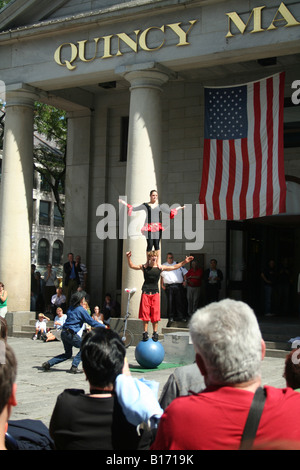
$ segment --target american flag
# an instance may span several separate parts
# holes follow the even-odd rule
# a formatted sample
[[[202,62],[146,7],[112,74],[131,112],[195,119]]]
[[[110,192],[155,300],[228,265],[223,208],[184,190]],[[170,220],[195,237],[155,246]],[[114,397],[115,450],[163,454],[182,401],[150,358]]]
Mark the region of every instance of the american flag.
[[[283,72],[259,81],[236,86],[217,88],[205,88],[205,122],[202,179],[199,201],[204,205],[204,220],[241,220],[265,216],[285,212],[286,186],[284,172],[283,137],[284,76]]]

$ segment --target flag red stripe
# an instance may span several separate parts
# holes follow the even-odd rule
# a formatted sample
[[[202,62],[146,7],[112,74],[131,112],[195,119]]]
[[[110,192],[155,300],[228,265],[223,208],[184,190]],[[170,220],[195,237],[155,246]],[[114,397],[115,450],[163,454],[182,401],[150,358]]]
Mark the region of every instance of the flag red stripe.
[[[206,196],[207,191],[208,181],[210,162],[210,142],[209,138],[204,140],[203,159],[202,181],[201,183],[200,198],[199,197],[200,204],[204,204],[204,218],[206,221],[208,217],[207,213]]]
[[[259,197],[261,185],[262,154],[261,144],[260,137],[261,113],[260,98],[260,82],[255,82],[253,88],[253,95],[254,104],[253,102],[254,110],[254,145],[256,162],[255,181],[255,185],[253,193],[253,217],[259,217],[260,213],[260,202]]]
[[[220,207],[219,198],[221,186],[223,170],[223,151],[222,153],[223,145],[223,141],[221,140],[217,140],[216,143],[216,151],[217,155],[216,164],[216,171],[215,178],[213,195],[212,200],[214,213],[214,217],[216,220],[220,220]]]
[[[242,182],[240,194],[240,220],[243,220],[247,218],[247,216],[246,197],[249,183],[249,162],[248,147],[247,138],[243,138],[241,141],[242,156],[243,166]]]
[[[278,174],[280,190],[280,195],[279,212],[286,212],[286,185],[284,169],[284,154],[283,131],[283,127],[284,115],[283,117],[284,109],[284,82],[285,76],[282,72],[279,77],[279,111],[278,144]]]
[[[266,215],[272,215],[273,211],[273,132],[273,128],[274,124],[273,119],[273,78],[269,78],[266,83],[267,93],[267,110],[266,119],[267,139],[267,143],[268,147],[267,152],[267,171],[266,194]]]
[[[233,220],[233,196],[236,180],[236,156],[235,145],[234,140],[229,140],[229,177],[227,193],[226,198],[226,202],[227,220]]]

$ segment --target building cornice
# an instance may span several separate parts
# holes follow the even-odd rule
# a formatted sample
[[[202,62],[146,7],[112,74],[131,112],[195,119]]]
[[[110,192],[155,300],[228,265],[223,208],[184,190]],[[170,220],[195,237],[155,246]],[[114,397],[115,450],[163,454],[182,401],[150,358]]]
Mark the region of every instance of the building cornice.
[[[36,23],[0,31],[0,42],[13,42],[22,39],[30,38],[37,35],[50,35],[63,29],[63,33],[82,28],[82,26],[108,23],[125,21],[131,18],[144,16],[150,12],[155,15],[159,15],[163,12],[178,9],[182,9],[206,6],[217,3],[225,3],[225,0],[134,0],[128,2],[115,5],[105,8],[78,14],[71,16],[41,21]],[[1,27],[1,14],[0,16],[0,29]]]

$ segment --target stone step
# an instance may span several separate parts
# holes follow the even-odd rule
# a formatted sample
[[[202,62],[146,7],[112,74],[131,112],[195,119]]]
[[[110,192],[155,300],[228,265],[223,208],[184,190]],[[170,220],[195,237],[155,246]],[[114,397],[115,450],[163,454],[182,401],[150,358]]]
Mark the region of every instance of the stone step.
[[[288,342],[290,338],[289,336],[284,334],[284,335],[268,333],[262,333],[262,338],[263,336],[264,341],[275,341],[279,342],[284,343]]]
[[[188,328],[184,328],[168,327],[163,327],[162,330],[162,334],[174,333],[179,332],[187,332],[189,331]]]
[[[279,321],[267,322],[259,322],[259,324],[261,331],[263,335],[276,335],[283,336],[287,337],[287,340],[291,338],[292,337],[300,336],[300,323],[294,322],[283,323],[285,321],[281,321],[277,320]]]
[[[34,334],[34,330],[30,331],[32,332],[26,331],[22,331],[16,330],[14,331],[12,336],[14,337],[23,338],[32,338],[33,334]]]
[[[288,351],[283,350],[279,349],[266,349],[265,357],[281,358],[285,359],[287,355]]]
[[[35,331],[35,327],[31,325],[23,325],[21,331],[23,332],[34,333]]]
[[[265,341],[266,347],[268,349],[274,349],[286,351],[290,351],[291,349],[291,343],[286,342],[270,341]]]
[[[49,328],[53,328],[54,324],[54,321],[51,320],[46,323],[48,329]],[[36,321],[38,320],[34,319],[36,320],[30,320],[29,323],[30,326],[35,327]]]

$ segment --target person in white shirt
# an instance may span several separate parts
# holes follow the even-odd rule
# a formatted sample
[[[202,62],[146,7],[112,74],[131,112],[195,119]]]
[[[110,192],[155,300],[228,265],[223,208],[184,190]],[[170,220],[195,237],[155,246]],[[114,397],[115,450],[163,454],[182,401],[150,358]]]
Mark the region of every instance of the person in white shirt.
[[[60,287],[59,286],[56,290],[56,294],[54,294],[51,298],[52,309],[52,313],[55,314],[57,307],[61,307],[65,312],[66,304],[66,297],[63,293],[63,289]]]
[[[51,312],[51,299],[54,294],[55,294],[56,290],[57,277],[56,272],[52,267],[52,266],[49,262],[47,266],[47,270],[44,274],[44,293],[45,311],[47,312]]]
[[[184,267],[171,271],[163,271],[161,275],[161,287],[165,292],[167,296],[167,308],[168,322],[167,326],[171,326],[171,322],[176,321],[186,321],[187,317],[187,309],[185,293],[184,288],[184,277],[187,271]],[[167,255],[167,261],[163,265],[170,266],[176,264],[173,254],[169,252]]]

